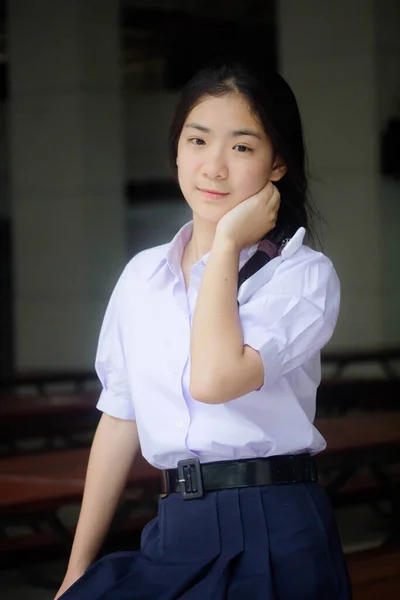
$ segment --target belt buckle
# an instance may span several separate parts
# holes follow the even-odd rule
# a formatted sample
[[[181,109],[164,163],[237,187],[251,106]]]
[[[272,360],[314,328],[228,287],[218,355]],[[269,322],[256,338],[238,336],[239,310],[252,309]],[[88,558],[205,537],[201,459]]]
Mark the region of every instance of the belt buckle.
[[[204,496],[204,492],[200,462],[198,458],[192,459],[180,460],[177,465],[178,471],[178,481],[180,488],[180,493],[183,500],[187,500],[201,498]]]

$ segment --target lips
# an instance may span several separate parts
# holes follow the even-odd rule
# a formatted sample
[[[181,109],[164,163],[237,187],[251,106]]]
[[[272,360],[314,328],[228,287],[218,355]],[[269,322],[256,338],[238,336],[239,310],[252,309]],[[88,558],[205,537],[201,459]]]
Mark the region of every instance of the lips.
[[[202,192],[206,197],[215,199],[222,198],[228,195],[229,193],[217,191],[218,190],[204,189],[198,188],[200,192]]]

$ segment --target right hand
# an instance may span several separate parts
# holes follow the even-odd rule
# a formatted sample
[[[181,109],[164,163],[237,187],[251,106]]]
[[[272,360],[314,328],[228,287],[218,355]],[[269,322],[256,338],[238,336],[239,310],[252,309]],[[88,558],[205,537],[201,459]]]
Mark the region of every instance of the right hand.
[[[222,236],[234,242],[235,245],[239,251],[255,244],[274,228],[276,224],[280,205],[280,194],[276,186],[270,180],[259,192],[241,202],[225,214],[218,223],[216,231],[216,237]]]
[[[67,572],[61,585],[54,599],[55,600],[59,598],[83,575],[84,571],[80,572],[76,571],[72,572]]]

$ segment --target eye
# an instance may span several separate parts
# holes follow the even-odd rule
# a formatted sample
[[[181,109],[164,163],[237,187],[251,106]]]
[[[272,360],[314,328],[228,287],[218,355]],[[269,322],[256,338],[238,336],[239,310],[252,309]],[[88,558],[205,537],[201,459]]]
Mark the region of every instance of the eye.
[[[252,152],[252,149],[248,147],[241,144],[239,144],[234,147],[240,153],[245,153]]]
[[[200,138],[190,138],[189,141],[191,144],[199,146],[204,145],[205,145],[205,141]]]

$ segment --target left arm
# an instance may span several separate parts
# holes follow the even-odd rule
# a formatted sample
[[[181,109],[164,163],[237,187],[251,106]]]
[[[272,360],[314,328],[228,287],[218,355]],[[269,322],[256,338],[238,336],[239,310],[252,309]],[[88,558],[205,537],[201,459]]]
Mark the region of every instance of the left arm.
[[[192,397],[198,401],[212,404],[223,403],[248,393],[262,386],[264,375],[263,364],[259,353],[252,348],[243,344],[243,336],[237,304],[237,293],[240,247],[228,237],[217,232],[209,259],[207,263],[198,297],[193,321],[191,343],[191,371],[190,388]]]
[[[224,215],[218,223],[212,249],[205,270],[198,297],[192,326],[190,391],[193,398],[199,401],[212,404],[224,403],[251,392],[262,386],[264,375],[263,363],[259,353],[243,343],[243,334],[237,306],[237,292],[239,259],[241,249],[252,246],[275,226],[280,202],[280,196],[277,188],[269,181],[259,193],[245,200]]]

